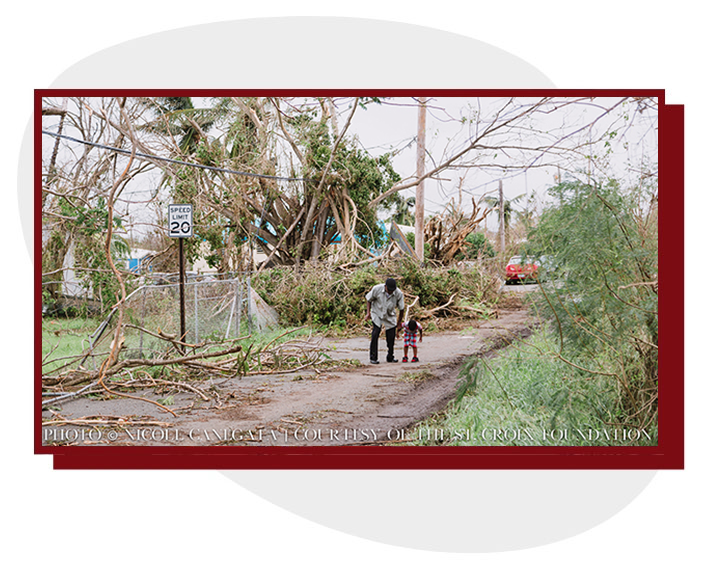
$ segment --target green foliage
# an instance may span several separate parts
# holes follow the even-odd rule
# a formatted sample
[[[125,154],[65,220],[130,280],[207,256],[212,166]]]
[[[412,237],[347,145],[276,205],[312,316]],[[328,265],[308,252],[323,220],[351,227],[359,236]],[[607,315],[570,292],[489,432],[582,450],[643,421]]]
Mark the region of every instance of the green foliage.
[[[122,268],[120,259],[127,257],[131,250],[126,240],[114,231],[122,229],[122,219],[115,215],[111,221],[106,200],[99,196],[93,204],[77,205],[64,198],[60,198],[58,206],[65,219],[65,228],[72,234],[75,247],[76,274],[85,287],[90,288],[94,298],[100,302],[104,310],[114,305],[120,292],[118,280],[110,268],[105,247],[106,236],[110,224],[114,232],[110,246],[111,260],[118,268]],[[51,239],[61,239],[56,234]]]
[[[280,247],[275,262],[294,263],[296,258],[312,258],[322,249],[313,245],[320,240],[325,247],[337,238],[338,232],[333,207],[341,215],[344,208],[350,209],[350,198],[357,212],[354,235],[362,246],[371,250],[385,245],[385,232],[378,222],[377,211],[369,203],[401,179],[393,168],[390,156],[373,157],[357,147],[352,140],[342,138],[333,157],[334,144],[328,119],[316,110],[304,106],[282,116],[289,136],[302,158],[301,170],[290,174],[307,180],[286,190],[273,181],[240,176],[224,177],[214,173],[182,168],[170,179],[173,202],[195,204],[194,221],[195,239],[185,240],[185,251],[188,261],[195,260],[202,242],[208,243],[211,252],[206,260],[210,266],[227,273],[246,261],[241,247],[256,234],[271,247]],[[171,129],[191,138],[188,147],[190,160],[203,164],[268,175],[277,174],[273,139],[275,135],[256,124],[268,125],[272,120],[265,111],[271,102],[243,97],[239,106],[230,98],[214,99],[211,115],[201,114],[184,101],[160,100],[160,110],[172,124]],[[203,136],[210,116],[227,134],[219,138]],[[205,127],[199,136],[191,136],[188,118]],[[306,223],[307,215],[295,224],[295,217],[300,208],[314,212],[313,219]],[[395,194],[383,202],[383,208],[399,196]],[[321,182],[330,159],[331,165],[322,186]],[[377,104],[377,99],[365,99],[363,104]],[[292,232],[284,237],[292,223]]]
[[[614,376],[621,394],[622,407],[617,420],[645,425],[655,420],[658,383],[658,291],[657,287],[658,241],[655,195],[656,187],[622,190],[617,183],[611,181],[602,186],[590,186],[579,183],[562,183],[549,192],[558,199],[558,205],[545,211],[531,236],[531,248],[553,255],[564,277],[562,281],[549,281],[543,287],[536,300],[541,313],[552,322],[561,353],[570,360],[588,358],[594,362],[589,369]]]
[[[257,128],[252,119],[247,113],[238,113],[232,118],[228,127],[228,131],[225,143],[228,148],[228,156],[232,163],[236,165],[252,165],[256,163],[259,157],[257,137]],[[246,104],[250,105],[251,100],[246,98]]]
[[[411,260],[402,260],[393,265],[361,268],[351,273],[338,273],[312,265],[299,272],[289,267],[277,267],[261,273],[252,279],[252,285],[268,304],[277,310],[283,323],[292,325],[313,324],[341,328],[362,325],[365,314],[365,295],[375,285],[381,283],[390,276],[396,278],[399,286],[409,297],[420,296],[416,309],[429,309],[447,303],[452,295],[456,294],[455,304],[451,305],[451,310],[458,302],[470,302],[480,306],[492,306],[497,298],[490,292],[487,281],[476,269],[459,270],[454,268],[422,268]],[[450,314],[443,310],[437,315],[444,317]]]
[[[361,97],[359,100],[359,104],[361,108],[366,109],[368,104],[381,104],[383,99],[379,97]]]
[[[415,222],[415,219],[413,210],[415,206],[415,197],[404,198],[400,193],[394,193],[391,197],[389,206],[389,210],[392,211],[391,220],[400,225],[414,226]]]
[[[455,403],[459,405],[466,396],[474,394],[479,384],[480,369],[478,365],[479,361],[475,358],[469,358],[462,366],[460,370],[459,376],[461,380],[458,384],[457,387],[455,399]]]
[[[377,284],[374,276],[367,271],[359,271],[352,277],[343,277],[324,270],[309,270],[299,273],[288,267],[278,267],[269,271],[265,271],[252,280],[252,284],[267,303],[277,310],[282,322],[294,325],[310,324],[325,326],[333,326],[341,329],[355,325],[363,316],[364,295],[370,287],[369,283]]]
[[[229,220],[212,209],[197,207],[193,207],[193,238],[183,239],[184,250],[186,262],[192,264],[201,254],[201,243],[207,243],[211,252],[205,259],[210,267],[218,269],[222,272],[226,272],[224,261],[224,251],[231,246],[241,247],[245,240],[247,233],[245,229],[233,227]],[[179,168],[173,181],[172,196],[173,203],[183,203],[198,204],[200,191],[199,173],[192,168]],[[206,163],[218,163],[218,152],[212,147],[203,144],[198,147],[197,152],[198,159]],[[177,241],[173,240],[172,246],[176,249]]]
[[[89,335],[94,332],[101,321],[98,319],[81,317],[71,318],[54,318],[42,317],[42,358],[47,361],[42,364],[42,373],[49,373],[67,363],[63,358],[77,357],[83,352],[88,344]]]
[[[345,139],[340,142],[328,173],[327,184],[329,193],[333,195],[341,193],[350,197],[356,206],[358,214],[354,233],[360,244],[366,248],[379,248],[385,244],[386,235],[377,218],[377,209],[370,206],[371,201],[389,189],[401,179],[399,174],[394,170],[389,153],[379,157],[373,157],[353,145],[351,141]],[[326,123],[315,119],[307,121],[303,119],[299,125],[304,142],[306,162],[303,175],[316,181],[306,185],[311,192],[317,185],[331,157],[334,143],[330,136]],[[398,198],[392,196],[381,203],[381,208],[387,208]],[[329,226],[334,225],[334,218],[329,220]]]
[[[411,248],[415,251],[415,233],[405,233],[405,237]],[[425,242],[424,245],[424,258],[427,259],[430,257],[430,243]]]
[[[553,355],[558,349],[557,339],[545,329],[541,329],[522,345],[508,348],[492,359],[472,358],[463,366],[456,400],[450,404],[444,413],[425,422],[417,428],[416,432],[429,432],[437,429],[445,435],[439,440],[420,438],[420,444],[441,444],[480,446],[584,446],[657,445],[657,433],[654,427],[642,431],[616,428],[612,425],[619,408],[611,378],[597,378],[577,368],[570,368]],[[588,366],[590,361],[580,360]]]
[[[369,205],[372,200],[390,188],[400,177],[393,169],[388,156],[377,158],[370,157],[359,149],[345,149],[338,153],[339,158],[336,164],[337,172],[346,172],[345,182],[348,187],[348,192],[357,207],[359,213],[354,235],[365,248],[379,248],[383,246],[387,237],[383,229],[378,222],[377,211]],[[386,207],[386,199],[382,206]]]
[[[508,230],[511,224],[512,215],[515,211],[512,204],[520,201],[525,196],[520,195],[513,198],[504,200],[504,212],[503,216],[505,228]],[[489,208],[497,210],[497,217],[498,219],[499,198],[494,196],[488,196],[482,200]]]
[[[104,197],[98,197],[95,206],[91,207],[87,206],[76,206],[63,197],[59,201],[60,212],[65,216],[72,218],[71,224],[79,235],[86,237],[91,237],[96,235],[105,233],[108,228],[108,212]]]
[[[468,270],[462,271],[454,267],[438,268],[424,268],[412,259],[403,259],[398,266],[398,271],[400,275],[400,281],[410,293],[419,296],[420,306],[431,308],[447,303],[451,296],[455,293],[459,296],[463,296],[473,301],[481,301],[485,283],[480,273],[475,270]]]
[[[492,245],[483,233],[477,232],[473,232],[468,235],[465,240],[466,244],[464,251],[459,253],[457,257],[472,260],[480,258],[492,258],[496,256],[496,253]]]
[[[202,133],[208,131],[213,123],[213,117],[210,111],[203,109],[196,109],[190,97],[154,97],[141,99],[146,106],[154,112],[155,120],[146,124],[141,128],[163,135],[168,135],[177,139],[179,148],[182,154],[188,156],[194,154],[202,138]]]

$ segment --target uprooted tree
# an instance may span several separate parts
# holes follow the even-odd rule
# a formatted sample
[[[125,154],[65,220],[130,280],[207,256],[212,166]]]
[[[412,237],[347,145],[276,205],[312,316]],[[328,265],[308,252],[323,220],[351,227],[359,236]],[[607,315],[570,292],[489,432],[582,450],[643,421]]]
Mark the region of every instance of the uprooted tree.
[[[489,208],[482,209],[473,198],[471,214],[465,212],[453,204],[449,205],[442,214],[431,216],[425,226],[425,241],[429,248],[426,254],[429,260],[438,261],[445,265],[450,264],[464,252],[468,245],[467,239],[478,227],[491,212]]]
[[[323,98],[222,97],[213,100],[205,108],[195,108],[189,98],[144,100],[153,113],[144,131],[162,135],[159,150],[176,159],[200,164],[211,169],[196,169],[190,166],[161,165],[174,201],[187,200],[198,205],[195,225],[200,237],[210,244],[210,262],[222,271],[252,264],[250,253],[256,245],[268,255],[264,264],[296,264],[332,253],[328,246],[338,242],[338,259],[352,260],[352,256],[372,257],[383,236],[378,220],[382,210],[399,208],[406,201],[402,193],[425,179],[433,179],[445,172],[479,170],[507,174],[552,165],[562,171],[577,172],[579,163],[592,162],[596,169],[603,169],[611,150],[606,144],[618,134],[620,123],[653,103],[647,99],[600,100],[587,97],[491,100],[483,105],[472,103],[452,120],[459,122],[461,140],[451,140],[424,175],[402,177],[393,168],[391,154],[372,155],[357,146],[356,136],[349,136],[356,113],[365,113],[368,105],[389,105],[387,98]],[[575,120],[569,130],[567,117],[580,107],[594,110],[584,122]],[[473,202],[472,218],[479,216],[479,202]],[[196,256],[195,244],[188,253]],[[460,233],[446,230],[457,238]],[[614,120],[624,113],[628,118]]]
[[[215,100],[209,111],[193,109],[186,101],[178,111],[159,101],[150,103],[155,116],[146,128],[155,132],[164,127],[173,135],[167,150],[173,158],[193,161],[210,169],[202,169],[186,166],[166,167],[166,181],[174,200],[196,204],[195,229],[198,236],[210,245],[210,262],[225,272],[251,265],[249,255],[255,244],[269,254],[267,263],[298,264],[304,260],[315,260],[335,240],[340,243],[340,251],[365,251],[383,244],[383,233],[377,219],[377,209],[369,205],[400,179],[386,155],[373,157],[355,146],[352,139],[345,137],[355,111],[367,101],[356,98],[338,101],[349,106],[346,123],[339,128],[332,99],[303,100],[229,97]],[[208,136],[201,124],[219,128],[220,136]],[[383,201],[384,205],[394,204],[400,196],[391,194]],[[191,147],[182,143],[184,138],[195,141]],[[189,253],[194,257],[197,253],[195,241]]]

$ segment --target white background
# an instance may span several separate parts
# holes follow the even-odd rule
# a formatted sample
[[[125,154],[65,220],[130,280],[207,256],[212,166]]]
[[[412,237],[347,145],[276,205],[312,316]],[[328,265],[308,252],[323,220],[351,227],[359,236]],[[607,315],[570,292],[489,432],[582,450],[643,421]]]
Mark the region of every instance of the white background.
[[[270,2],[243,6],[233,2],[151,3],[126,0],[111,5],[69,0],[62,2],[15,3],[2,17],[2,49],[6,78],[3,90],[2,174],[5,268],[2,336],[3,386],[3,519],[10,523],[3,533],[3,557],[26,563],[34,560],[57,567],[206,566],[359,567],[363,566],[442,567],[494,566],[499,567],[614,567],[630,564],[643,567],[701,567],[705,562],[706,452],[705,373],[701,364],[705,310],[694,282],[706,272],[690,260],[704,257],[702,233],[690,229],[705,226],[706,194],[702,165],[706,144],[704,20],[696,2],[611,2],[575,3],[553,0],[537,3],[508,0],[502,5],[440,0],[434,3],[363,1],[341,6],[331,1]],[[17,201],[17,173],[20,145],[32,115],[33,89],[48,87],[57,76],[80,59],[118,43],[165,30],[218,21],[271,16],[352,16],[422,25],[475,38],[516,54],[548,76],[560,88],[665,88],[668,103],[686,104],[686,180],[687,336],[686,404],[687,470],[661,472],[635,501],[609,521],[580,535],[555,544],[517,552],[493,554],[445,554],[414,551],[364,540],[314,524],[256,497],[217,472],[54,472],[49,458],[33,456],[32,389],[32,264],[20,231]],[[422,46],[401,46],[401,51],[380,63],[395,65],[395,57],[413,57]],[[435,525],[435,520],[420,520],[421,524]]]

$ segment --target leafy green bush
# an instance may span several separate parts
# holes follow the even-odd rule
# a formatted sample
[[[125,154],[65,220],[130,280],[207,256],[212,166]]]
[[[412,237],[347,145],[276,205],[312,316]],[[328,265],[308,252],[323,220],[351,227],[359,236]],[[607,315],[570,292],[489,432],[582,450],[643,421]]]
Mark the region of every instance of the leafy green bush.
[[[540,312],[552,322],[560,357],[564,358],[568,366],[578,365],[576,360],[584,359],[597,378],[611,377],[620,396],[620,405],[615,420],[624,424],[650,425],[656,423],[658,392],[658,290],[657,284],[658,239],[655,185],[625,191],[613,180],[601,186],[591,186],[577,182],[560,184],[549,192],[559,200],[557,205],[545,211],[531,237],[531,245],[536,249],[553,255],[564,278],[544,283],[536,300]]]
[[[473,260],[480,258],[492,258],[496,256],[496,253],[492,245],[484,234],[479,232],[475,232],[469,234],[465,239],[466,244],[464,250],[457,255],[461,258]]]
[[[415,233],[406,233],[405,236],[406,240],[413,250],[415,251]],[[424,258],[429,260],[430,256],[430,243],[425,242],[424,245]]]
[[[488,278],[475,269],[459,270],[455,268],[423,268],[413,261],[406,259],[374,267],[367,266],[350,273],[333,271],[318,265],[309,265],[298,273],[293,267],[278,267],[263,272],[252,280],[252,285],[268,304],[276,310],[284,323],[292,325],[312,324],[340,327],[360,325],[365,319],[365,295],[374,285],[384,282],[386,278],[393,277],[407,296],[406,303],[410,303],[416,295],[420,298],[415,310],[433,308],[447,303],[452,295],[457,295],[451,309],[458,302],[469,302],[480,305],[493,305],[496,301],[496,292],[489,287]]]

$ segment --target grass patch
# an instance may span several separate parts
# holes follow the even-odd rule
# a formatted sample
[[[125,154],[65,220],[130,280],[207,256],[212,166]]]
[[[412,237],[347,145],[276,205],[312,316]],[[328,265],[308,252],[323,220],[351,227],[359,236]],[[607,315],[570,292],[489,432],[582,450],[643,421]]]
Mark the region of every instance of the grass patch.
[[[656,445],[658,440],[656,429],[643,430],[614,426],[620,394],[611,378],[589,374],[569,366],[551,355],[558,350],[553,340],[544,330],[539,330],[526,342],[505,349],[492,359],[477,358],[469,360],[462,370],[457,397],[444,412],[416,426],[414,441],[418,444],[427,445],[512,446],[587,446]]]
[[[42,318],[42,358],[50,362],[43,366],[43,373],[48,373],[62,366],[68,360],[64,359],[80,355],[89,346],[89,335],[93,333],[101,322],[98,318]]]

